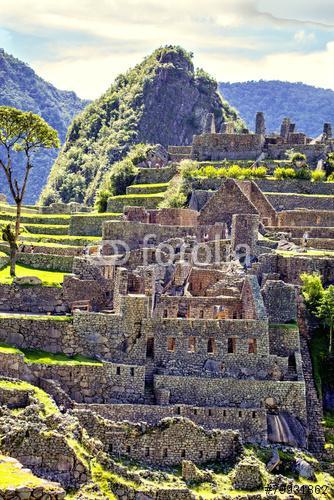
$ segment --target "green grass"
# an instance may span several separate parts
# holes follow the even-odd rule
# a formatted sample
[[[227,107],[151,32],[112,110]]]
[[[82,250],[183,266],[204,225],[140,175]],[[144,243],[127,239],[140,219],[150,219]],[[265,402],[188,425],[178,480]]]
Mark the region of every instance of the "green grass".
[[[37,350],[29,350],[23,349],[22,351],[25,356],[25,360],[29,363],[33,363],[53,365],[76,366],[102,366],[103,364],[101,361],[95,360],[84,356],[78,355],[71,357],[61,353],[54,354],[43,351]]]
[[[43,243],[45,242],[50,243],[54,243],[63,245],[67,245],[82,246],[87,245],[101,241],[101,237],[95,236],[79,236],[63,235],[59,235],[31,233],[23,233],[21,236],[21,240],[26,241],[37,241]]]
[[[101,213],[95,212],[94,213],[90,212],[88,213],[77,213],[72,216],[75,217],[91,217],[102,218],[108,216],[115,217],[119,217],[123,215],[123,213],[119,212],[105,212]]]
[[[54,286],[59,287],[63,283],[64,277],[67,273],[56,271],[49,271],[31,268],[32,267],[16,264],[16,276],[34,276],[42,280],[43,286]],[[12,284],[13,279],[10,275],[10,266],[7,266],[0,271],[0,284]]]
[[[62,221],[66,221],[70,220],[71,216],[72,215],[66,214],[47,214],[31,213],[27,213],[22,216],[22,221],[26,219],[39,219],[43,221],[46,221],[52,219]],[[15,214],[5,211],[0,211],[0,217],[3,216],[7,217],[10,219],[15,219]]]
[[[24,355],[24,361],[27,363],[43,364],[52,365],[75,366],[101,366],[104,364],[100,361],[96,360],[84,356],[78,355],[71,357],[61,353],[50,353],[45,351],[34,349],[19,349],[15,347],[2,343],[0,343],[0,354],[19,354]]]
[[[298,325],[295,323],[270,323],[269,327],[278,328],[282,328],[295,330],[298,329]]]
[[[51,316],[43,314],[39,315],[35,314],[33,315],[23,314],[25,313],[20,314],[2,313],[0,311],[0,319],[25,319],[31,321],[51,321],[68,322],[72,322],[73,318],[72,316]]]
[[[294,251],[294,250],[290,251],[275,249],[275,252],[280,255],[288,257],[291,256],[296,257],[294,256],[299,256],[303,257],[304,256],[333,257],[334,255],[334,250],[309,249],[305,249],[307,250],[303,252]]]
[[[27,382],[21,381],[13,381],[0,380],[0,389],[9,390],[26,391],[33,392],[35,396],[43,406],[44,408],[42,415],[46,417],[55,414],[60,413],[56,405],[50,396],[45,392],[41,389]]]
[[[41,479],[35,476],[30,472],[23,471],[14,463],[8,462],[4,462],[7,457],[0,456],[0,489],[5,490],[9,488],[17,488],[23,486],[32,488],[36,488],[41,486],[45,487],[45,482]]]
[[[165,195],[157,193],[152,193],[154,194],[131,194],[115,196],[110,197],[109,200],[119,200],[136,199],[141,198],[139,199],[146,198],[150,198],[163,199]]]
[[[166,183],[158,183],[140,184],[133,184],[130,186],[132,189],[151,188],[162,188],[166,187],[166,189],[169,185],[169,182],[164,182]]]
[[[302,197],[321,198],[334,198],[334,195],[316,194],[295,193],[278,192],[264,192],[265,195],[285,196],[295,196]]]

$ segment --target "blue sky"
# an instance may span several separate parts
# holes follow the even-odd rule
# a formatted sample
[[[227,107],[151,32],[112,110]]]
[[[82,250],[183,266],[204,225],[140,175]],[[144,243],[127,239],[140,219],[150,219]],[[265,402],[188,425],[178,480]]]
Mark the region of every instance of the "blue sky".
[[[132,66],[157,47],[166,44],[178,44],[193,52],[195,65],[202,67],[222,81],[242,81],[256,79],[278,79],[303,82],[334,89],[334,0],[278,0],[95,0],[0,0],[0,47],[31,65],[37,73],[60,88],[76,91],[81,97],[94,98],[100,95],[110,84],[117,74]]]

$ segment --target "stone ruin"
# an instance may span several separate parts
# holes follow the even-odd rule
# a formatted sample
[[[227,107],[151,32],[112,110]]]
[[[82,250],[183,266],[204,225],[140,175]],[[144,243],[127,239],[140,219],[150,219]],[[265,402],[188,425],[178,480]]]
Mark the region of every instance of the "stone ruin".
[[[257,112],[255,122],[255,133],[251,133],[246,129],[236,132],[234,122],[224,123],[220,132],[216,131],[214,115],[208,114],[202,134],[194,136],[192,146],[186,147],[169,146],[170,160],[190,159],[200,161],[247,160],[255,160],[267,158],[271,160],[284,160],[287,150],[294,149],[306,155],[308,162],[312,165],[316,165],[318,161],[325,158],[326,154],[334,150],[334,142],[332,136],[332,128],[330,123],[324,123],[323,133],[314,139],[301,132],[297,132],[295,124],[291,122],[290,118],[284,118],[281,125],[279,134],[266,134],[265,116],[263,112]]]
[[[0,341],[21,347],[95,358],[101,364],[81,367],[44,365],[29,366],[20,356],[15,364],[6,355],[1,361],[1,374],[8,377],[29,379],[38,385],[40,380],[52,380],[56,385],[58,398],[63,390],[67,395],[66,404],[74,409],[78,419],[93,437],[103,438],[109,451],[144,461],[166,464],[177,463],[184,459],[200,464],[206,458],[233,456],[236,452],[233,439],[241,439],[245,442],[267,442],[271,435],[279,435],[281,442],[289,444],[295,427],[300,433],[292,438],[301,446],[315,446],[311,436],[314,424],[309,420],[298,327],[291,329],[287,338],[283,324],[297,322],[297,313],[294,287],[280,280],[279,262],[259,240],[259,230],[266,224],[278,224],[278,215],[265,197],[251,181],[240,182],[228,179],[198,212],[190,209],[147,210],[141,207],[126,207],[122,221],[110,221],[103,224],[102,256],[75,257],[72,275],[66,277],[62,289],[51,290],[42,298],[43,287],[36,287],[27,295],[25,287],[1,287],[0,308],[14,292],[17,311],[26,312],[73,313],[73,321],[54,323],[47,319],[37,324],[34,318],[0,320]],[[188,438],[199,432],[203,437],[214,429],[219,429],[210,457],[202,453],[210,448],[198,438]],[[284,435],[269,433],[268,422],[279,427],[281,415],[288,416],[292,431]],[[188,423],[169,433],[163,438],[164,419],[185,418]],[[133,429],[132,441],[122,438],[125,422]],[[135,430],[142,420],[153,428],[149,433]],[[128,249],[125,261],[124,249],[112,245],[121,239]],[[103,419],[91,426],[97,415]],[[283,296],[285,301],[276,307]],[[235,438],[228,438],[233,430]]]

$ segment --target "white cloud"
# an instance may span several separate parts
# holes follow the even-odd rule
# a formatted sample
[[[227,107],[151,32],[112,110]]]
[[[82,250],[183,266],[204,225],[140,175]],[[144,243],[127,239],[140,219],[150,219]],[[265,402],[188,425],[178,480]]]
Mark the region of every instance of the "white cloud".
[[[242,80],[263,78],[296,79],[334,88],[333,79],[329,73],[333,51],[330,44],[322,52],[303,54],[291,52],[283,53],[288,43],[293,44],[300,50],[315,40],[314,31],[320,28],[318,23],[326,24],[326,33],[334,21],[333,17],[329,12],[332,0],[317,0],[316,7],[306,6],[303,0],[215,0],[102,0],[0,0],[0,27],[25,35],[40,36],[49,41],[49,55],[40,57],[34,55],[27,61],[42,76],[60,88],[76,90],[83,97],[95,98],[108,87],[116,75],[134,65],[158,46],[166,44],[179,44],[195,53],[195,64],[203,67],[222,80]],[[280,33],[284,49],[269,36]],[[272,49],[276,52],[260,58],[261,54]],[[266,48],[270,40],[271,48]]]
[[[210,71],[215,74],[218,79],[222,81],[239,81],[265,79],[266,80],[275,79],[296,82],[302,82],[317,86],[334,89],[334,74],[331,70],[334,53],[334,41],[327,44],[326,50],[307,54],[303,54],[295,52],[275,54],[267,55],[259,61],[253,61],[243,58],[239,58],[235,60],[216,54],[215,60],[212,59],[207,61],[206,68]]]
[[[294,36],[294,39],[297,43],[302,44],[306,44],[306,43],[315,41],[316,38],[314,33],[308,33],[303,30],[299,30],[301,31],[296,32]]]

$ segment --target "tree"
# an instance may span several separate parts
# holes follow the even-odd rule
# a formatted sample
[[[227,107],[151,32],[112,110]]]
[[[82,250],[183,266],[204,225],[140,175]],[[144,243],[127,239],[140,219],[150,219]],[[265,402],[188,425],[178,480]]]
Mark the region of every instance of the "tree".
[[[301,275],[302,287],[302,294],[306,305],[311,313],[316,314],[322,297],[324,293],[324,289],[322,283],[320,274],[316,273],[310,274],[304,273]]]
[[[330,285],[324,292],[320,300],[319,305],[317,309],[317,315],[329,328],[329,354],[332,354],[333,350],[333,338],[334,316],[334,285]]]
[[[7,226],[2,230],[3,236],[10,246],[10,272],[11,276],[15,276],[15,268],[17,252],[17,245],[20,229],[21,211],[30,171],[33,167],[33,156],[35,152],[41,149],[59,148],[60,144],[57,132],[51,127],[40,117],[30,112],[24,112],[15,108],[4,106],[0,106],[0,166],[4,172],[11,194],[16,205],[16,211],[15,230]],[[14,174],[14,167],[15,159],[19,155],[24,155],[25,166],[22,180],[17,178],[17,170]]]

